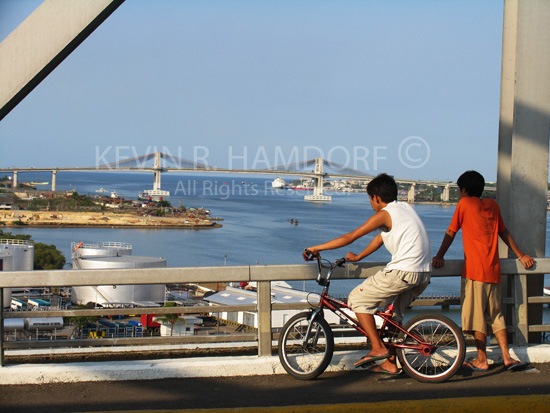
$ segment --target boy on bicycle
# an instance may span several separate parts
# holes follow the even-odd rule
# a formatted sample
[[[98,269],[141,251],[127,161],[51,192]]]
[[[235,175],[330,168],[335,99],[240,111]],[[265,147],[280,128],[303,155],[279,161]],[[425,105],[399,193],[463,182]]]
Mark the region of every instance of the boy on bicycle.
[[[309,259],[318,256],[320,251],[334,249],[349,245],[359,238],[376,230],[380,231],[363,251],[357,255],[351,252],[346,255],[346,261],[358,261],[370,255],[384,245],[393,256],[385,268],[367,279],[350,293],[347,303],[355,313],[371,344],[371,351],[355,363],[356,367],[365,366],[380,360],[385,360],[379,365],[373,366],[369,370],[375,372],[398,373],[394,354],[390,354],[377,332],[374,315],[379,307],[389,302],[396,296],[394,318],[401,323],[405,309],[430,284],[431,252],[427,231],[418,215],[408,203],[397,201],[397,185],[394,179],[386,174],[381,174],[368,183],[367,190],[371,205],[375,212],[365,223],[353,231],[325,243],[304,250],[304,258]]]
[[[461,198],[437,254],[433,259],[433,266],[437,268],[444,266],[444,256],[454,239],[457,232],[462,228],[462,232],[465,263],[463,268],[461,293],[462,309],[462,329],[466,332],[473,332],[478,355],[476,360],[464,363],[464,368],[471,370],[485,371],[489,369],[486,351],[486,335],[494,333],[501,349],[505,366],[509,369],[516,369],[527,365],[511,358],[506,334],[506,326],[501,307],[501,275],[498,248],[499,236],[515,254],[526,269],[533,266],[534,262],[532,257],[522,252],[505,226],[497,203],[491,199],[481,199],[485,183],[483,176],[475,171],[467,171],[461,175],[457,181]]]

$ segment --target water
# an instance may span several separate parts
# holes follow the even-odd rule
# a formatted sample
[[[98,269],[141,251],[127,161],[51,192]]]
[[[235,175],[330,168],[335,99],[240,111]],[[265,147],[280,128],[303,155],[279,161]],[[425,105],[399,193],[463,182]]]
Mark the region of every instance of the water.
[[[223,218],[223,228],[200,230],[161,229],[61,228],[8,228],[13,234],[30,234],[35,242],[54,244],[70,260],[70,246],[72,242],[116,241],[133,244],[133,255],[156,256],[166,258],[169,267],[269,264],[292,264],[303,263],[301,256],[303,248],[321,243],[354,229],[373,214],[367,194],[332,193],[333,203],[311,203],[303,200],[304,191],[273,191],[270,184],[273,178],[245,175],[235,176],[164,174],[162,176],[162,188],[171,192],[170,202],[173,206],[202,207],[211,210],[211,216]],[[102,188],[135,199],[143,189],[152,189],[153,175],[145,173],[99,172],[64,172],[57,175],[57,190],[75,189],[81,194],[95,194],[97,189]],[[432,256],[436,253],[456,208],[432,205],[414,205],[416,210],[426,225],[431,242]],[[445,294],[460,295],[460,277],[433,278],[425,294]],[[338,251],[325,252],[325,257],[334,259],[344,255],[348,251],[361,252],[374,235],[370,234],[354,244]],[[347,294],[359,281],[343,280],[332,283],[331,290],[334,294]],[[461,232],[459,232],[445,259],[459,259],[463,258]],[[19,176],[20,181],[51,181],[51,173],[26,173]],[[369,261],[388,261],[391,257],[384,247],[368,257]],[[316,282],[306,282],[305,289],[317,291]],[[297,281],[294,286],[301,289],[305,284]],[[290,224],[289,219],[298,220],[298,225]],[[548,275],[544,285],[550,285]]]

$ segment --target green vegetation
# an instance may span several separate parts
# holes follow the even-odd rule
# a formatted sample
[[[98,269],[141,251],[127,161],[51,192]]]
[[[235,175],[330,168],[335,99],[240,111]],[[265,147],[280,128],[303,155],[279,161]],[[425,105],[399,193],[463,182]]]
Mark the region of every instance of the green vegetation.
[[[64,324],[70,324],[74,325],[79,333],[81,333],[83,327],[88,323],[95,323],[100,318],[97,316],[75,316],[71,317],[64,317]],[[86,305],[73,306],[72,309],[79,310],[94,309],[95,305],[91,302]]]
[[[35,243],[34,264],[34,270],[46,270],[61,269],[65,266],[66,260],[64,256],[60,251],[56,249],[55,245],[49,245],[42,243]]]
[[[57,250],[55,246],[42,243],[34,243],[34,270],[41,270],[62,269],[66,263],[66,259],[61,251]],[[5,239],[32,240],[31,235],[21,234],[14,234],[0,230],[0,239]]]
[[[166,323],[170,324],[171,328],[170,332],[170,336],[172,336],[175,323],[179,320],[183,320],[186,323],[185,319],[181,318],[178,314],[165,314],[162,316],[156,317],[157,321],[161,321],[162,323]],[[173,302],[166,302],[163,307],[175,307],[177,303]]]
[[[19,208],[33,211],[44,210],[74,210],[78,211],[80,209],[85,210],[96,209],[99,211],[104,209],[103,205],[98,204],[96,200],[86,195],[81,195],[75,191],[69,196],[58,194],[52,195],[48,197],[35,198],[28,200],[14,198],[14,205],[19,207]]]

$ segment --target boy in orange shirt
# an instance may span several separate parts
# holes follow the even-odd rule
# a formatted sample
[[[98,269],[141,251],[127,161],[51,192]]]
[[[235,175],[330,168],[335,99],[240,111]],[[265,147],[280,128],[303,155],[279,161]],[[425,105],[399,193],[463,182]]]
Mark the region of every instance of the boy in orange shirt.
[[[501,275],[498,248],[498,236],[514,252],[526,269],[532,267],[534,263],[533,258],[522,252],[505,226],[497,203],[491,199],[480,199],[485,183],[483,176],[475,171],[467,171],[460,176],[457,182],[461,198],[437,255],[432,259],[433,267],[438,268],[444,265],[444,256],[454,239],[457,232],[462,228],[463,244],[465,260],[462,276],[462,329],[466,332],[473,332],[477,349],[478,356],[476,360],[465,363],[463,367],[472,370],[485,371],[489,369],[486,352],[486,334],[494,334],[500,346],[505,366],[510,370],[526,366],[529,363],[522,363],[510,357],[505,323],[501,308]]]

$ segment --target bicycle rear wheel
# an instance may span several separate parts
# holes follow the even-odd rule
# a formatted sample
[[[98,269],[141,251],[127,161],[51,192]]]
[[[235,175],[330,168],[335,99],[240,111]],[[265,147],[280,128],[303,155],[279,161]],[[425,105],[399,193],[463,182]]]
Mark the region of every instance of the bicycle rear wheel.
[[[279,338],[278,345],[278,352],[281,363],[286,371],[295,378],[305,380],[312,379],[323,373],[331,361],[334,349],[334,340],[332,331],[326,320],[319,315],[311,324],[308,335],[308,329],[310,322],[311,312],[302,312],[292,317],[284,326]]]
[[[465,341],[461,330],[453,321],[446,317],[438,314],[425,314],[413,318],[405,324],[404,329],[408,332],[415,334],[425,341],[433,345],[433,351],[428,354],[422,354],[418,349],[398,348],[398,356],[403,368],[408,375],[422,382],[442,382],[447,380],[455,374],[462,366],[466,352]],[[418,345],[417,341],[407,334],[401,332],[399,338],[403,345]]]

